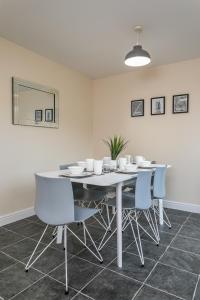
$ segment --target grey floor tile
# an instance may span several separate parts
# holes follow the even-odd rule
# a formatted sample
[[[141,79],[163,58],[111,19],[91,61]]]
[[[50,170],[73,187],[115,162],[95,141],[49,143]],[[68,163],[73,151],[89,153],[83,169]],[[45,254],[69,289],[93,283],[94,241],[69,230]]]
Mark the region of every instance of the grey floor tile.
[[[85,247],[77,238],[72,235],[68,236],[68,252],[72,254],[76,254],[75,255],[77,254],[84,249],[85,249]],[[89,243],[88,241],[88,245],[90,245]]]
[[[195,217],[196,218],[192,217],[189,217],[185,223],[184,225],[187,225],[185,226],[190,225],[194,225],[199,227],[200,225],[200,215],[199,218]]]
[[[117,266],[117,262],[116,258],[107,268],[108,268],[117,272],[121,274],[140,281],[143,282],[147,277],[153,268],[156,262],[156,261],[151,260],[149,259],[145,259],[144,267],[141,267],[141,262],[139,256],[136,256],[136,255],[124,252],[123,255],[123,264],[122,268],[118,268]]]
[[[170,228],[165,224],[162,225],[158,224],[159,231],[168,232],[166,233],[172,234],[176,234],[179,230],[181,226],[180,224],[175,223],[171,223],[172,227]]]
[[[70,286],[78,290],[79,290],[97,274],[102,270],[102,268],[87,261],[81,259],[77,257],[74,257],[68,261],[68,278],[69,286]],[[64,264],[49,274],[52,276],[52,277],[64,283],[65,283],[65,268]]]
[[[190,218],[200,219],[200,213],[191,213],[190,216]]]
[[[32,222],[40,224],[44,224],[44,222],[43,222],[35,215],[32,216],[25,219],[26,220],[30,222]]]
[[[77,223],[73,223],[68,226],[72,231],[76,233],[77,231],[82,230],[83,230],[83,225],[79,223],[80,224]]]
[[[121,275],[113,272],[109,270],[105,270],[100,274],[90,283],[83,289],[83,293],[84,293],[93,298],[96,300],[103,300],[101,299],[108,300],[114,299],[117,300],[131,300],[135,294],[141,286],[141,284],[140,283],[128,278],[124,277]]]
[[[179,216],[188,217],[190,214],[190,212],[179,210],[175,209],[165,208],[165,210],[168,216],[175,215]]]
[[[157,260],[159,259],[166,249],[166,246],[160,244],[158,247],[155,243],[148,241],[142,240],[143,253],[144,257],[152,259]],[[133,243],[125,250],[128,252],[133,253],[138,255],[138,251],[135,243]]]
[[[18,227],[22,226],[22,227],[27,225],[28,223],[29,222],[25,219],[20,220],[15,222],[13,222],[4,226],[4,228],[9,229],[7,230],[12,230],[16,227]]]
[[[1,271],[10,266],[14,264],[16,264],[16,260],[13,259],[5,254],[1,252],[0,253],[0,271]]]
[[[44,230],[44,226],[40,224],[30,222],[23,220],[24,222],[19,223],[14,225],[14,223],[10,224],[9,228],[8,226],[7,228],[12,231],[24,236],[28,237],[38,233],[40,233]]]
[[[200,255],[200,240],[198,240],[178,235],[173,242],[172,241],[171,247],[177,248],[182,250],[192,252],[196,254]]]
[[[163,265],[158,263],[158,264],[155,268],[150,276],[147,281],[147,284],[149,284],[154,287],[170,293],[183,298],[187,300],[192,300],[193,294],[196,284],[198,276],[187,272],[186,271],[182,271],[172,267]]]
[[[144,286],[135,298],[134,300],[176,300],[181,299],[174,296],[170,295],[166,293],[152,288],[147,286]]]
[[[26,238],[18,242],[13,245],[7,247],[3,249],[3,253],[4,252],[8,254],[16,259],[21,260],[25,260],[23,259],[31,255],[37,243],[37,242],[29,238]],[[38,250],[36,251],[38,251],[44,248],[45,245],[39,245]]]
[[[123,248],[124,250],[134,241],[133,236],[128,235],[124,234],[122,235],[123,243]],[[118,235],[114,234],[107,243],[106,245],[108,246],[116,249],[117,247],[117,236]],[[109,238],[109,235],[108,236]]]
[[[168,248],[164,255],[161,259],[161,263],[162,262],[168,265],[176,267],[196,274],[200,274],[200,257],[199,255],[193,254],[172,248]]]
[[[69,295],[65,295],[65,286],[62,284],[48,277],[44,277],[26,290],[15,297],[12,299],[19,300],[46,300],[44,299],[53,300],[68,300],[75,296],[76,292],[72,289],[70,287],[69,291]]]
[[[200,280],[199,280],[196,290],[194,298],[194,300],[199,300],[200,298]]]
[[[191,224],[189,225],[183,225],[183,226],[180,231],[179,234],[184,236],[193,238],[198,239],[200,240],[200,233],[199,226],[193,225],[195,224]]]
[[[43,237],[41,242],[45,244],[49,244],[52,241],[53,237],[53,232],[54,228],[48,228]],[[62,251],[63,249],[63,241],[61,244],[57,244],[55,238],[55,240],[51,245],[50,247],[53,248],[57,249]],[[42,233],[41,232],[36,234],[30,237],[34,240],[37,241],[40,239]]]
[[[90,298],[85,295],[81,293],[79,293],[72,299],[75,300],[90,300],[93,298]]]
[[[2,249],[7,246],[19,241],[23,239],[24,237],[18,234],[16,234],[3,228],[0,228],[0,249]]]
[[[103,260],[103,264],[102,262],[101,266],[105,266],[109,264],[113,259],[117,257],[117,251],[116,249],[111,247],[105,246],[100,252],[102,256]],[[78,257],[84,258],[85,259],[98,265],[99,265],[99,262],[96,257],[95,257],[86,249],[84,250],[78,254]],[[95,249],[91,247],[91,248],[94,252],[96,255]]]
[[[170,234],[165,232],[160,232],[160,245],[168,246],[172,240],[175,236],[174,234]],[[146,240],[152,242],[152,240],[148,235],[144,234],[142,236],[143,241],[144,240]]]
[[[24,269],[24,265],[20,263],[18,263],[5,270],[0,273],[0,296],[6,299],[7,299],[15,295],[36,281],[41,277],[41,273],[38,272],[34,270],[29,271],[31,272],[26,273]]]
[[[82,245],[78,239],[68,232],[68,253],[76,254],[80,252],[80,251],[84,249],[84,245]],[[53,229],[52,228],[48,228],[46,232],[44,236],[43,235],[42,243],[47,244],[49,244],[52,240],[53,236],[52,235],[53,233]],[[55,240],[51,245],[50,247],[58,250],[63,251],[63,240],[61,244],[57,244],[56,239]],[[37,242],[40,238],[41,237],[41,233],[31,236],[31,239],[33,239]]]
[[[175,223],[181,225],[185,222],[188,216],[181,215],[171,214],[173,215],[168,215],[168,217],[171,223]]]
[[[42,272],[46,274],[47,273],[51,271],[64,262],[65,258],[64,253],[64,251],[62,252],[52,248],[48,248],[34,264],[33,267]],[[28,260],[28,258],[27,257],[24,261],[26,264]],[[71,256],[67,257],[70,258],[70,257]]]
[[[88,225],[87,228],[89,232],[93,239],[93,240],[97,241],[102,238],[105,232],[105,230],[101,227],[94,226],[92,225]],[[76,233],[83,241],[84,236],[83,235],[83,228],[80,228],[80,230],[74,233]]]

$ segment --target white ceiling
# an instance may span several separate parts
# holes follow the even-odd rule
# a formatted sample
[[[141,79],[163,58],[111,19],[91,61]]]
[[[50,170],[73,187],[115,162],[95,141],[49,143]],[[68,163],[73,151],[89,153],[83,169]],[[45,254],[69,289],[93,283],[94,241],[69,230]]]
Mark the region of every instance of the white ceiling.
[[[96,78],[131,70],[130,67],[125,66],[123,62],[125,54],[131,49],[136,39],[133,27],[138,24],[144,25],[144,32],[142,36],[142,43],[144,48],[149,51],[152,57],[153,65],[165,64],[192,58],[200,57],[200,0],[0,0],[0,35],[40,54],[65,65],[80,71],[88,75],[93,78]]]

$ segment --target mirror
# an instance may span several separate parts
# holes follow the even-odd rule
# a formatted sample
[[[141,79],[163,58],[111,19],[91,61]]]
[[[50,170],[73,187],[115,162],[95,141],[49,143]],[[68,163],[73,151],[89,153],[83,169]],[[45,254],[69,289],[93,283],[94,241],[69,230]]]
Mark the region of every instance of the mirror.
[[[13,77],[12,80],[12,100],[13,124],[18,125],[24,125],[44,127],[58,128],[58,91],[54,89],[30,82]]]

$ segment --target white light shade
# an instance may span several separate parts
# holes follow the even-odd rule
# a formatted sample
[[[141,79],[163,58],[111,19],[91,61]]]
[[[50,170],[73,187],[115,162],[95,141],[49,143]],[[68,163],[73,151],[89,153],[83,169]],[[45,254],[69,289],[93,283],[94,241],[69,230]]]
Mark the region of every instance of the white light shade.
[[[125,59],[125,63],[127,66],[136,67],[143,66],[149,64],[151,62],[151,58],[148,52],[143,49],[141,45],[135,45],[132,50],[126,55]]]
[[[125,62],[126,65],[129,66],[135,67],[144,66],[150,63],[151,62],[150,58],[146,57],[138,56],[139,57],[134,57],[126,59]]]

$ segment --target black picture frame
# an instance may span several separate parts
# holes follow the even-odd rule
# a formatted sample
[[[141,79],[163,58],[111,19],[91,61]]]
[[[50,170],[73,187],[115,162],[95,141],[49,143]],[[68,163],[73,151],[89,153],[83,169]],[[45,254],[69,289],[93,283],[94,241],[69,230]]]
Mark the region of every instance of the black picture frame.
[[[173,95],[172,110],[173,114],[188,113],[189,111],[189,94],[185,93],[187,94],[183,94]],[[180,103],[181,102],[183,103]]]
[[[131,117],[139,117],[144,116],[144,99],[140,99],[138,100],[132,100],[131,103]]]
[[[45,122],[54,122],[54,110],[52,109],[45,109]]]
[[[165,114],[165,96],[161,96],[159,97],[155,97],[151,98],[151,115],[161,115]]]
[[[42,122],[43,118],[43,110],[35,110],[35,122]]]

